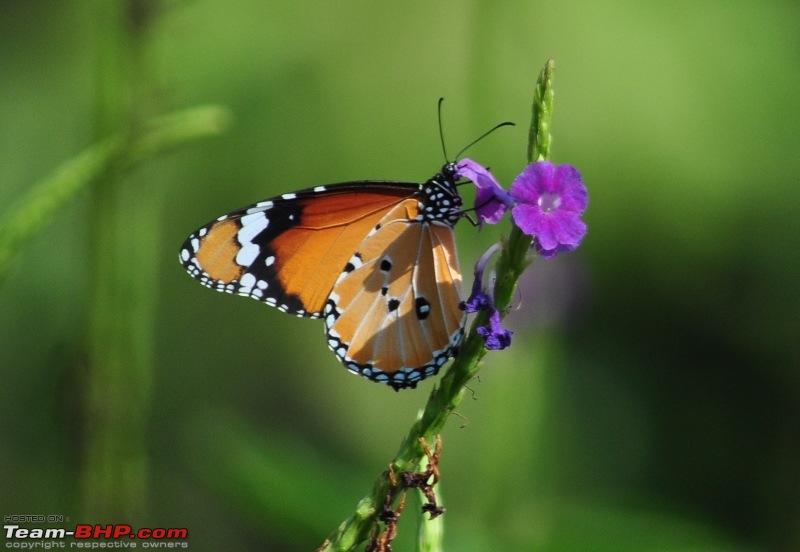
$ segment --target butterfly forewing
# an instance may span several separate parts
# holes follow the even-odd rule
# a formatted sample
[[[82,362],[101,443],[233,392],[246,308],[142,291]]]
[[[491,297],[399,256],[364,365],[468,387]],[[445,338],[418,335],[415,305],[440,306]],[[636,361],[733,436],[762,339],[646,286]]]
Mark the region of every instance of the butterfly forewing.
[[[407,183],[345,183],[301,191],[262,201],[229,214],[202,227],[186,240],[181,250],[181,262],[190,274],[206,286],[216,290],[252,297],[289,313],[302,316],[319,317],[332,287],[352,253],[388,209],[418,191],[420,185]]]

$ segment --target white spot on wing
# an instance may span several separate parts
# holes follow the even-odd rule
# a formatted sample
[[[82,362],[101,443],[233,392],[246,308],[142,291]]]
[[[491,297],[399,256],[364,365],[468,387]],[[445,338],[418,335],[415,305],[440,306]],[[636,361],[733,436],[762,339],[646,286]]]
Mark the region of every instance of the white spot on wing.
[[[242,277],[239,283],[240,284],[239,293],[242,294],[250,294],[256,281],[255,275],[249,273],[245,273]]]
[[[254,237],[268,227],[268,219],[263,213],[259,212],[242,217],[240,221],[242,225],[242,227],[237,234],[239,242],[244,245],[252,241]]]
[[[364,264],[360,255],[356,254],[351,257],[349,262],[353,265],[354,269],[354,270],[359,268]]]
[[[236,256],[236,263],[242,266],[250,266],[254,262],[260,251],[260,248],[256,244],[250,243],[246,243],[239,251]]]

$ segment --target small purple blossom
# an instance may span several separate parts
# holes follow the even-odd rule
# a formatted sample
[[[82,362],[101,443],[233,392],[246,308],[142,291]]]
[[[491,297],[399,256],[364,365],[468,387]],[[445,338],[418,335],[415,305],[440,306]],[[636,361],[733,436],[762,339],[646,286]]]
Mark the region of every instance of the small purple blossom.
[[[459,303],[459,308],[469,314],[490,308],[492,302],[488,296],[483,292],[482,283],[479,279],[474,279],[472,291],[468,299]]]
[[[495,243],[481,257],[475,266],[473,287],[469,298],[459,304],[459,308],[469,313],[473,313],[483,310],[491,311],[489,318],[489,325],[478,327],[476,332],[483,337],[486,348],[490,350],[500,350],[509,346],[513,332],[504,329],[501,324],[501,316],[493,301],[483,290],[483,276],[489,260],[500,248],[500,243]]]
[[[471,159],[464,159],[457,164],[458,175],[473,182],[478,189],[475,201],[475,209],[481,223],[486,222],[494,225],[502,219],[507,209],[513,204],[513,200],[506,190],[501,187],[489,170]]]
[[[477,328],[477,333],[484,338],[485,347],[490,350],[500,350],[510,346],[513,332],[502,327],[500,312],[494,309],[489,318],[489,326],[482,326]]]
[[[483,310],[488,310],[493,307],[493,301],[483,292],[483,278],[486,267],[490,259],[500,248],[500,244],[496,243],[491,246],[479,259],[476,263],[474,269],[474,279],[471,293],[468,299],[459,303],[459,308],[469,313],[474,313]]]
[[[574,250],[581,242],[586,233],[587,226],[580,218],[588,203],[588,195],[578,170],[569,164],[556,166],[546,161],[540,161],[527,166],[511,185],[510,194],[516,203],[512,210],[512,217],[523,232],[534,237],[533,247],[545,258],[551,258],[558,253]]]

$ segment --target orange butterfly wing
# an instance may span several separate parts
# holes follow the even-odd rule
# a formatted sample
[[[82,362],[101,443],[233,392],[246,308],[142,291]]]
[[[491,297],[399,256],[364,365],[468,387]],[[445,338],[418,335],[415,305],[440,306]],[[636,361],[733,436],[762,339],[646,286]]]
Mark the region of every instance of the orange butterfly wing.
[[[251,297],[292,314],[318,319],[334,283],[348,260],[385,212],[419,190],[419,184],[386,183],[377,188],[373,183],[346,183],[315,188],[262,201],[229,214],[202,227],[188,238],[181,249],[181,262],[191,275],[209,288]]]
[[[383,217],[376,229],[365,239],[334,286],[325,311],[325,320],[329,346],[349,370],[397,388],[414,387],[418,381],[436,373],[455,352],[463,336],[464,314],[458,307],[461,297],[461,279],[456,255],[453,230],[450,226],[418,220],[417,200],[411,199],[398,205]]]

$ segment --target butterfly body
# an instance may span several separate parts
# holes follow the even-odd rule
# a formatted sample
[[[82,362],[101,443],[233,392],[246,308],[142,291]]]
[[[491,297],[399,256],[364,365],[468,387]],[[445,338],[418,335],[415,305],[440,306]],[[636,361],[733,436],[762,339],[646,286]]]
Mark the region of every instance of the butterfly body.
[[[438,372],[442,365],[455,354],[463,336],[464,314],[459,309],[461,279],[456,255],[453,227],[463,215],[461,199],[455,187],[457,176],[455,164],[450,163],[424,184],[381,181],[354,182],[322,186],[271,198],[225,215],[192,233],[181,248],[180,260],[190,275],[208,287],[220,291],[248,296],[296,316],[323,318],[329,347],[348,370],[398,389],[416,386],[417,382]]]

